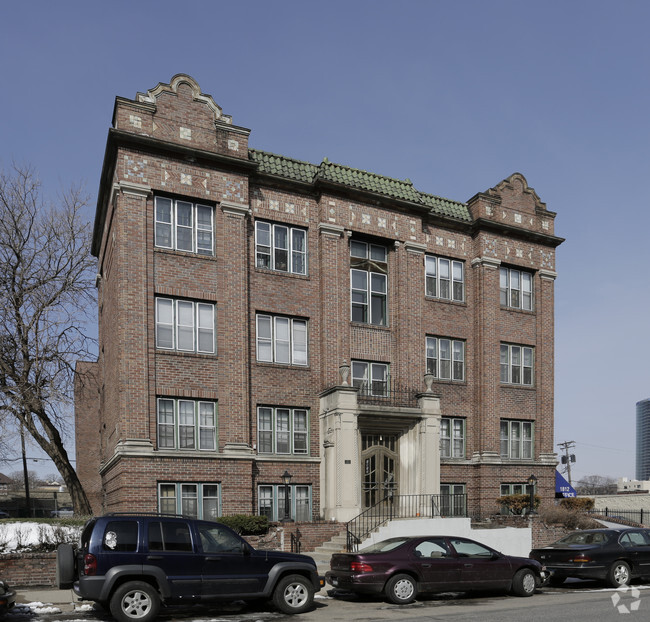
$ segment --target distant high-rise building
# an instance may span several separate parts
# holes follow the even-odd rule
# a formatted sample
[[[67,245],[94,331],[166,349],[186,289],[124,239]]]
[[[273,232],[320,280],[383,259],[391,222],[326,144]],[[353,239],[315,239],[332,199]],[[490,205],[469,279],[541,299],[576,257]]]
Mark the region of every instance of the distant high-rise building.
[[[636,480],[650,480],[650,398],[647,398],[636,403]]]

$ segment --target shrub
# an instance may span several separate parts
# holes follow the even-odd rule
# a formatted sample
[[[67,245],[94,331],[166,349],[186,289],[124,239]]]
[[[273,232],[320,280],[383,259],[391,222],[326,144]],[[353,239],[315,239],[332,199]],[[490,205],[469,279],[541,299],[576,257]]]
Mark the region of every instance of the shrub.
[[[524,494],[514,494],[510,495],[505,495],[496,499],[497,504],[508,509],[513,514],[521,515],[522,514],[529,509],[530,503],[530,495]],[[537,509],[540,505],[541,499],[538,495],[534,495],[533,503],[534,502],[533,509]]]
[[[569,510],[580,511],[587,511],[593,509],[595,502],[593,498],[587,497],[577,497],[573,498],[565,498],[560,501],[560,506],[564,508]]]
[[[268,516],[252,515],[240,515],[223,516],[216,519],[221,523],[229,527],[242,535],[262,535],[267,533],[269,528]]]
[[[560,525],[568,529],[589,529],[602,527],[602,525],[590,517],[579,510],[575,510],[565,507],[563,504],[544,507],[539,514],[541,519],[547,524]]]

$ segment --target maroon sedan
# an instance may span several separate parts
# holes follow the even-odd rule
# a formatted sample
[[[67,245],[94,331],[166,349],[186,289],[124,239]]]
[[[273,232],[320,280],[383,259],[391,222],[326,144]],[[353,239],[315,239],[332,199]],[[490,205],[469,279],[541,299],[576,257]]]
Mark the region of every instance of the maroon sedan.
[[[451,536],[421,536],[417,537],[394,537],[372,545],[359,552],[334,554],[330,562],[330,571],[325,574],[327,582],[338,589],[359,594],[383,595],[395,604],[406,604],[414,601],[418,594],[448,591],[505,590],[520,596],[531,596],[546,579],[545,568],[538,562],[531,559],[505,555],[482,544],[466,538]]]

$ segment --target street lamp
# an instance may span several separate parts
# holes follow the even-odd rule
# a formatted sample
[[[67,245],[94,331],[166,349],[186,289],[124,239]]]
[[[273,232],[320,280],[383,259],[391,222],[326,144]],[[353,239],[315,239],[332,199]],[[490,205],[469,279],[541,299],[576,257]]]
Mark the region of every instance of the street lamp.
[[[284,511],[284,516],[281,522],[292,522],[292,519],[290,518],[289,505],[289,487],[291,480],[293,476],[285,468],[285,471],[281,477],[281,479],[284,485],[284,500],[285,504]]]
[[[535,475],[531,474],[528,479],[527,482],[529,489],[529,514],[534,513],[534,496],[535,486],[537,479]]]

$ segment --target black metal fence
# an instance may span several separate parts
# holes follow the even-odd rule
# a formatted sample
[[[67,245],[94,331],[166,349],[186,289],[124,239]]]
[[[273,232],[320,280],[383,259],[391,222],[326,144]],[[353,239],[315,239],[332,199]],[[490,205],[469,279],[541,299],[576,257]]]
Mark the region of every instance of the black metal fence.
[[[642,509],[636,510],[627,510],[613,509],[607,507],[603,509],[592,509],[588,511],[589,515],[607,518],[613,522],[617,522],[621,521],[631,523],[640,524],[644,524],[644,519],[646,520],[650,519],[650,511]]]
[[[358,397],[358,402],[362,404],[384,406],[391,406],[414,407],[417,405],[417,396],[418,392],[412,389],[396,387],[389,387],[385,382],[382,386],[365,386],[359,388]]]
[[[454,494],[450,495],[389,495],[346,524],[347,538],[347,550],[351,552],[357,550],[360,543],[371,533],[376,529],[394,519],[418,518],[453,517],[467,517],[467,494]]]

